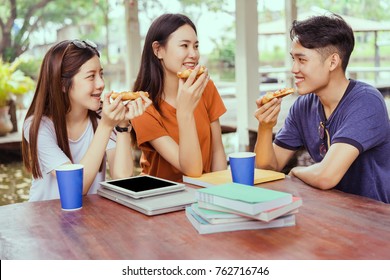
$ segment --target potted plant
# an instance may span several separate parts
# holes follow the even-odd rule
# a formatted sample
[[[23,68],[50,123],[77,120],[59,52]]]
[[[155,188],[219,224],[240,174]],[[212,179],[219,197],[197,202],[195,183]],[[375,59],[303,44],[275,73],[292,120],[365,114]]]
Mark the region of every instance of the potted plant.
[[[4,136],[13,129],[13,125],[10,119],[9,111],[9,107],[8,105],[10,101],[17,96],[23,95],[33,89],[35,85],[34,81],[29,77],[25,76],[23,72],[17,69],[20,62],[21,61],[17,60],[12,63],[3,62],[0,58],[0,136]]]

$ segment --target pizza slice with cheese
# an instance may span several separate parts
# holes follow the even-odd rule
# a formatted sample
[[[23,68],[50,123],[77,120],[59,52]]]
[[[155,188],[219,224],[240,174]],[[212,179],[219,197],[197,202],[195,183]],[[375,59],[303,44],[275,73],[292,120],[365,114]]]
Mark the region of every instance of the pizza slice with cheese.
[[[294,89],[292,88],[285,88],[272,92],[267,92],[263,97],[261,100],[261,105],[263,105],[271,101],[272,99],[277,98],[281,98],[291,94],[294,93]]]
[[[110,97],[112,97],[112,99],[116,99],[118,96],[122,96],[122,101],[133,100],[137,99],[138,98],[142,95],[146,97],[150,97],[149,96],[148,92],[140,91],[133,92],[129,91],[125,91],[121,92],[113,92]]]
[[[187,79],[189,77],[193,70],[191,69],[186,69],[186,70],[179,72],[177,72],[177,77],[183,79]],[[197,77],[201,75],[205,71],[206,67],[205,66],[201,66],[199,69],[198,74],[197,72]]]

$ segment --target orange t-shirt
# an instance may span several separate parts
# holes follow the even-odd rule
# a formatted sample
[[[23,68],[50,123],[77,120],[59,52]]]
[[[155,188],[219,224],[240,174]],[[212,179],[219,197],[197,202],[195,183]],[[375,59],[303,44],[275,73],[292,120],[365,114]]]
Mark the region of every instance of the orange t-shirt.
[[[137,143],[142,152],[140,163],[143,173],[162,178],[175,181],[182,181],[182,173],[168,162],[150,145],[149,141],[156,139],[163,136],[170,136],[175,142],[179,144],[179,132],[176,114],[176,109],[164,101],[160,105],[161,114],[157,111],[153,105],[149,106],[144,114],[132,120],[132,124],[137,136]],[[211,172],[212,154],[212,141],[211,128],[210,124],[215,121],[226,112],[225,106],[213,82],[209,81],[194,112],[198,136],[201,149],[203,164],[203,173]]]

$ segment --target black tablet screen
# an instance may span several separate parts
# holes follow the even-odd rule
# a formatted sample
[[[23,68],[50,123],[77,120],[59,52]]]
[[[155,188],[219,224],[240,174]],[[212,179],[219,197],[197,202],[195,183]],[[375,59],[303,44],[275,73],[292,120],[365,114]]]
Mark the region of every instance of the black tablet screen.
[[[126,189],[134,192],[138,192],[150,190],[175,185],[175,183],[173,183],[145,176],[141,176],[139,177],[135,177],[122,180],[114,181],[112,181],[108,182],[112,185]]]

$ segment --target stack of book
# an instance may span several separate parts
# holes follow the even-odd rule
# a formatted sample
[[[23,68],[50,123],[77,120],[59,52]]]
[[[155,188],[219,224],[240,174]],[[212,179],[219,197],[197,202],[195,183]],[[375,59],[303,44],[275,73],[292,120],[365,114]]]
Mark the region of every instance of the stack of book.
[[[186,208],[186,215],[188,219],[197,231],[201,234],[241,230],[248,230],[270,228],[285,227],[295,225],[295,215],[302,204],[302,199],[298,197],[294,197],[290,194],[285,192],[276,191],[259,187],[255,187],[234,183],[228,183],[204,189],[197,190],[196,194],[197,202]]]

